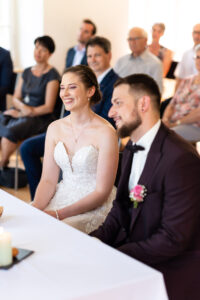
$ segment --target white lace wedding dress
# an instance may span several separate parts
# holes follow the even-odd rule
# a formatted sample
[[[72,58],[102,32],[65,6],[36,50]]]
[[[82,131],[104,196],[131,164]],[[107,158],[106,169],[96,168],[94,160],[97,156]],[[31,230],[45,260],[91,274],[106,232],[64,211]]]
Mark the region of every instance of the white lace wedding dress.
[[[96,176],[98,157],[98,150],[94,146],[90,145],[82,148],[77,151],[74,155],[70,161],[70,159],[66,150],[62,142],[58,142],[55,147],[54,154],[54,158],[59,167],[62,169],[63,175],[63,179],[57,186],[56,192],[54,196],[48,205],[45,210],[53,210],[60,209],[76,202],[88,194],[94,191],[96,184]],[[86,233],[89,233],[97,228],[102,224],[106,217],[112,206],[112,202],[115,198],[116,190],[114,186],[113,189],[109,197],[103,205],[91,211],[75,216],[64,219],[63,221],[68,224]]]

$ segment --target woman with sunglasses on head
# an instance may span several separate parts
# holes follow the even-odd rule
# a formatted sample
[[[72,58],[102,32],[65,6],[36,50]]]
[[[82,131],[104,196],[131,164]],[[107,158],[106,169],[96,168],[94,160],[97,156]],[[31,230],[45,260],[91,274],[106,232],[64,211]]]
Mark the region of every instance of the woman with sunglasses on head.
[[[197,70],[198,74],[182,80],[173,98],[167,107],[164,113],[163,121],[166,125],[170,127],[184,138],[190,141],[196,141],[200,140],[200,44],[195,47],[195,57],[194,57]]]

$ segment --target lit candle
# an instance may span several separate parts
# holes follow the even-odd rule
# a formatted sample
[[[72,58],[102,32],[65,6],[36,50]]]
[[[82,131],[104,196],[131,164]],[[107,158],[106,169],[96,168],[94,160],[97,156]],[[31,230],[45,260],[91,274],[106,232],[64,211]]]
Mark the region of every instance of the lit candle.
[[[10,233],[4,231],[2,227],[0,227],[0,266],[6,266],[12,263],[12,252],[11,241],[11,237]]]

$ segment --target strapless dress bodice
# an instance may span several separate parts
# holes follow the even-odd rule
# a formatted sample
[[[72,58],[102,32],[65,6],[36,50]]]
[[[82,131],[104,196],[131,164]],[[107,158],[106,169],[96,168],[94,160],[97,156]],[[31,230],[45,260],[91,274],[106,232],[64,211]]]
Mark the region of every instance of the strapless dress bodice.
[[[97,148],[92,145],[85,146],[81,148],[71,157],[69,157],[68,153],[63,143],[61,141],[56,144],[54,151],[54,157],[55,161],[62,171],[62,179],[57,185],[56,191],[54,196],[51,200],[45,210],[57,210],[72,204],[78,201],[82,198],[86,196],[94,191],[96,186],[96,177],[98,160],[99,152]],[[86,213],[76,216],[64,219],[64,221],[69,224],[83,231],[88,233],[98,227],[102,223],[112,206],[112,202],[114,198],[116,193],[115,189],[114,187],[112,193],[104,204],[96,209]]]

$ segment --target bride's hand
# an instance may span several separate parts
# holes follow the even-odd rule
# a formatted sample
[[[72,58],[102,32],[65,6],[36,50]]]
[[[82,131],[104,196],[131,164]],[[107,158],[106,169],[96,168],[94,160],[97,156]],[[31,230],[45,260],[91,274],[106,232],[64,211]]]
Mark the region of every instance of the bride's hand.
[[[44,210],[44,212],[55,218],[57,218],[56,213],[55,211],[51,210]]]

